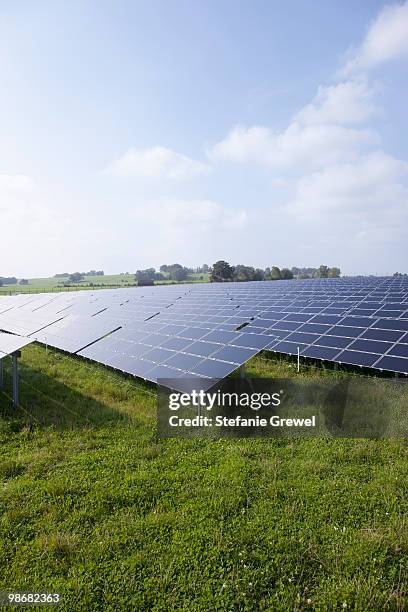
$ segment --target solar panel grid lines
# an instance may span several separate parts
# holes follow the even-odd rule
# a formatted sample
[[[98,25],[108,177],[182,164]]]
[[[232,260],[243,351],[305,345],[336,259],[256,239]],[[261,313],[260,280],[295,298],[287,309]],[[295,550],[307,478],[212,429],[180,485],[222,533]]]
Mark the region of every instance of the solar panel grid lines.
[[[136,364],[142,374],[154,376],[159,372],[165,372],[177,365],[177,355],[192,364],[194,358],[200,357],[188,371],[199,368],[198,375],[215,377],[214,368],[224,371],[239,366],[244,358],[264,348],[296,354],[299,347],[302,356],[341,362],[352,361],[365,367],[375,359],[372,367],[395,366],[395,371],[405,372],[407,361],[404,338],[408,336],[408,279],[355,278],[343,279],[238,283],[158,287],[55,294],[45,294],[0,299],[0,325],[13,325],[4,313],[24,317],[24,321],[13,320],[15,325],[20,323],[20,333],[26,332],[28,314],[47,316],[42,332],[51,337],[49,345],[78,352],[90,343],[89,351],[97,347],[100,359],[112,359],[121,370],[134,370]],[[67,335],[81,343],[79,347],[53,332],[55,317],[58,313],[64,319],[70,315],[80,315],[84,322],[82,330]],[[128,341],[117,344],[106,343],[95,321],[105,322],[113,336],[119,327],[134,339],[133,349]],[[241,338],[242,347],[232,348],[230,337]],[[143,355],[148,350],[154,362]],[[150,334],[149,345],[143,343]],[[175,367],[174,372],[187,372]],[[221,348],[214,352],[214,344]],[[152,364],[154,374],[148,371]],[[239,327],[244,335],[237,334]]]
[[[343,338],[339,336],[333,336],[333,340],[331,343],[327,334],[334,332],[328,328],[323,335],[315,339],[308,347],[299,342],[303,337],[299,334],[296,338],[300,347],[301,351],[304,356],[311,356],[319,358],[336,359],[339,354],[345,361],[350,358],[350,353],[332,350],[328,352],[317,347],[323,346],[336,345],[334,348],[341,349],[346,349],[349,345],[353,346],[354,341],[344,337],[344,333],[351,337],[358,339],[361,335],[358,330],[354,331],[343,328]],[[277,316],[275,311],[275,316],[270,318],[280,319],[280,323],[275,323],[269,327],[263,323],[263,330],[262,327],[262,322],[257,319],[250,326],[256,328],[263,333],[269,333],[269,330],[273,328],[275,332],[280,335],[280,343],[275,341],[270,344],[268,348],[273,350],[285,352],[286,351],[294,355],[298,349],[291,343],[286,344],[289,340],[295,338],[289,334],[289,330],[302,332],[301,325],[288,325],[282,322],[282,315]],[[367,348],[375,349],[377,354],[380,349],[393,351],[400,356],[405,354],[405,350],[394,347],[389,344],[383,344],[369,347],[361,345],[357,347],[363,352],[367,352]],[[372,308],[370,313],[363,309],[353,314],[358,315],[371,315],[378,311],[383,312],[385,307],[381,303],[375,304],[371,302]],[[355,319],[343,319],[343,323],[347,323],[353,327],[357,327],[357,325],[370,325],[374,323],[370,320]],[[397,311],[397,303],[394,298],[393,302],[396,306],[388,308],[387,315],[394,313],[400,315],[402,311],[401,302],[399,304],[399,312]],[[383,328],[400,328],[405,329],[405,323],[392,323],[388,322],[382,325]],[[351,356],[356,355],[358,359],[351,359],[359,365],[365,365],[368,359],[363,356],[359,360],[360,354],[355,352]],[[307,316],[302,317],[295,315],[286,318],[297,320],[311,321]],[[396,299],[407,299],[406,294],[399,294]],[[371,299],[369,295],[363,298],[360,302],[361,304]],[[391,342],[398,340],[398,334],[397,337],[385,338]],[[384,330],[378,330],[380,336],[384,339]],[[305,327],[303,330],[313,331],[313,327]],[[330,321],[330,323],[337,323],[341,321],[340,316],[337,321]],[[304,310],[311,310],[311,307],[304,307]],[[303,339],[312,340],[304,335]],[[318,329],[314,330],[323,332],[322,328]],[[340,306],[341,302],[337,302],[335,305]],[[264,311],[263,316],[268,316]],[[287,328],[285,333],[282,328]],[[319,317],[318,322],[323,320]],[[392,300],[387,300],[389,304]],[[378,360],[374,359],[374,364]],[[319,305],[323,306],[322,301]],[[316,304],[316,300],[312,303]],[[280,330],[278,332],[278,325]]]
[[[323,335],[313,339],[310,335],[301,333],[293,334],[285,335],[285,341],[279,344],[271,344],[269,348],[281,352],[287,352],[291,354],[297,354],[298,346],[301,356],[315,358],[368,367],[374,367],[382,361],[378,358],[382,353],[386,356],[401,357],[408,357],[408,352],[403,348],[399,350],[397,341],[398,337],[393,336],[390,342],[380,342],[361,339],[368,330],[360,329],[360,325],[370,323],[377,324],[370,321],[364,321],[355,319],[356,325],[349,329],[344,328],[346,336],[332,336],[332,342],[330,332],[334,331],[341,334],[341,327],[330,327]],[[388,360],[388,365],[398,365],[399,371],[405,373],[408,364],[398,361]],[[350,323],[350,319],[341,319],[342,323]],[[358,328],[354,333],[353,327]]]

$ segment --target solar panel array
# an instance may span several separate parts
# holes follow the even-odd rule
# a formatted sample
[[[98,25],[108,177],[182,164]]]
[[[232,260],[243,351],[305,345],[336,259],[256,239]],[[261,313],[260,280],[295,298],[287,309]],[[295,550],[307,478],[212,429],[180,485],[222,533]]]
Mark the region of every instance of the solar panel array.
[[[314,358],[408,374],[408,278],[394,278],[360,277],[356,278],[166,286],[17,296],[0,298],[0,329],[34,339],[51,346],[82,356],[154,382],[159,378],[179,379],[179,387],[184,388],[186,378],[199,378],[204,388],[214,378],[223,378],[262,349]]]

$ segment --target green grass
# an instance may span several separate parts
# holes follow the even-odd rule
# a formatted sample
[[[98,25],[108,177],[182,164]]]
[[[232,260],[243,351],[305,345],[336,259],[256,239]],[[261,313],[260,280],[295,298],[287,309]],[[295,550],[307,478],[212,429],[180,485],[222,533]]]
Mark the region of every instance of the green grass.
[[[26,285],[13,284],[0,286],[0,295],[7,295],[17,293],[34,293],[60,291],[67,291],[70,287],[64,287],[64,282],[67,282],[68,278],[60,278],[50,277],[48,278],[38,278],[28,279],[30,284]],[[97,276],[85,276],[82,282],[73,284],[71,290],[86,289],[94,289],[110,287],[120,287],[135,286],[134,274],[124,274]],[[210,274],[191,274],[186,282],[192,283],[209,282]],[[161,281],[157,281],[156,284],[163,284],[174,283],[174,281],[165,280]]]
[[[30,284],[26,285],[13,284],[0,287],[0,294],[8,294],[17,292],[21,293],[34,292],[43,292],[60,290],[63,291],[68,289],[62,285],[69,279],[63,278],[48,277],[50,278],[36,278],[28,279]],[[98,286],[108,285],[109,286],[123,286],[134,285],[134,274],[119,274],[117,275],[91,276],[85,276],[83,281],[79,283],[79,287],[85,288],[93,288],[91,284]]]
[[[21,409],[14,410],[5,396],[0,396],[0,589],[60,591],[63,595],[62,610],[242,611],[335,610],[406,610],[408,545],[407,502],[407,444],[400,440],[295,439],[159,440],[155,432],[155,395],[148,385],[139,384],[98,366],[34,346],[24,348],[21,363]],[[247,371],[253,376],[297,376],[290,363],[253,359]],[[331,375],[307,370],[302,376]],[[7,369],[7,390],[10,394],[10,373]]]

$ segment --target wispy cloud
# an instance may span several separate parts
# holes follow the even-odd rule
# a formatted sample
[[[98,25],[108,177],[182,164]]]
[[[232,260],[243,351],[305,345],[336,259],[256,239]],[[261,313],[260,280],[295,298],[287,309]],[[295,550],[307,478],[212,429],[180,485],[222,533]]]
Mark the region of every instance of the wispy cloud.
[[[172,181],[190,180],[209,173],[210,169],[208,165],[190,158],[189,157],[164,147],[157,146],[152,148],[140,150],[134,149],[130,149],[122,156],[107,167],[104,172],[115,176],[124,177],[130,177],[148,179],[166,179]]]
[[[357,77],[353,79],[344,81],[328,86],[320,86],[316,95],[312,102],[304,107],[294,118],[304,124],[331,123],[343,125],[358,124],[366,121],[378,113],[379,110],[374,101],[375,92],[375,88],[369,85],[367,79],[363,77]]]
[[[285,214],[288,223],[304,223],[308,228],[309,239],[318,232],[330,237],[330,246],[348,243],[357,251],[364,250],[365,241],[372,249],[373,237],[380,241],[382,228],[384,238],[407,236],[408,194],[408,164],[382,150],[380,135],[371,122],[383,111],[376,102],[379,84],[372,85],[363,71],[385,61],[408,54],[408,4],[385,7],[371,27],[361,47],[355,51],[343,71],[343,78],[331,84],[320,86],[313,100],[297,112],[286,128],[277,131],[267,126],[235,127],[207,152],[212,163],[258,164],[269,172],[271,184],[275,186],[277,177],[285,183],[286,194],[271,203],[271,212],[278,207],[281,215]]]
[[[351,74],[372,69],[385,62],[403,57],[408,57],[408,3],[404,2],[403,4],[396,4],[385,7],[379,14],[369,28],[365,38],[360,46],[356,49],[351,49],[348,53],[349,57],[348,60],[340,71],[340,76],[347,76]]]
[[[243,127],[238,125],[227,135],[225,139],[216,144],[208,153],[210,158],[213,162],[226,161],[244,163],[258,163],[273,169],[284,169],[297,172],[311,168],[316,168],[341,161],[348,161],[356,156],[358,152],[377,142],[377,137],[372,131],[363,129],[359,130],[348,128],[334,123],[303,125],[299,122],[293,122],[284,130],[278,133],[265,126]]]

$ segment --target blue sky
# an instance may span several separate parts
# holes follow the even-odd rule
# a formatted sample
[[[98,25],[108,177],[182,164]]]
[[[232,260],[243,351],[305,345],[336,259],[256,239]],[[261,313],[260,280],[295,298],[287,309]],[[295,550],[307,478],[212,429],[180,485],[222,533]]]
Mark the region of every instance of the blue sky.
[[[408,182],[408,4],[340,1],[323,2],[134,2],[6,2],[0,4],[0,262],[0,275],[39,276],[66,270],[100,268],[112,273],[177,261],[192,266],[223,259],[258,266],[316,266],[322,263],[340,266],[346,274],[407,272]]]

